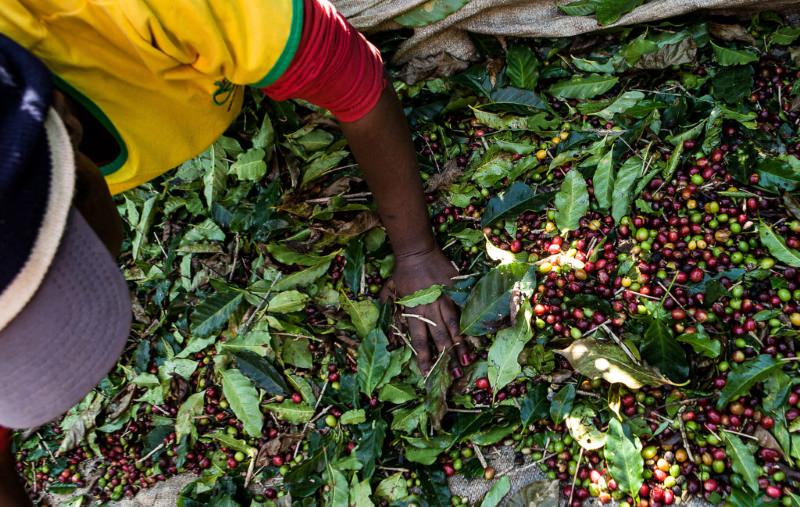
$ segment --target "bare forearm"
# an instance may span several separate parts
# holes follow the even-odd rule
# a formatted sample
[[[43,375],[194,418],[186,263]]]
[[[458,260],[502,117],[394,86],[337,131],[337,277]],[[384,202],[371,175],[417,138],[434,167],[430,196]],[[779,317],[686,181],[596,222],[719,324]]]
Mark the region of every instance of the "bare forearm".
[[[407,124],[398,99],[392,88],[387,86],[375,108],[365,116],[354,122],[342,123],[342,128],[378,205],[379,214],[391,240],[396,256],[403,258],[430,251],[436,247],[429,223],[426,206],[414,150]]]

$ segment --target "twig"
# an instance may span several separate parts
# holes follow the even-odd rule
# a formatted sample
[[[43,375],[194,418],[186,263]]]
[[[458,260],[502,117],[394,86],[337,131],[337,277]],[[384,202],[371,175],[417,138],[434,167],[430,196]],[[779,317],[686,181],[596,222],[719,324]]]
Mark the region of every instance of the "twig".
[[[578,473],[581,463],[584,451],[583,447],[580,447],[579,457],[573,477],[568,504],[571,505],[572,503],[573,496]]]
[[[404,343],[411,349],[414,356],[417,356],[418,354],[416,350],[413,346],[408,337],[407,334],[402,332],[395,324],[391,324],[392,329],[394,330],[395,334],[400,336]]]
[[[635,357],[624,343],[604,324],[601,326],[604,330],[612,339],[623,351],[628,357],[632,361],[637,365],[640,365],[640,363]]]
[[[682,415],[687,408],[684,404],[679,410],[677,414],[679,425],[680,430],[684,447],[691,462],[695,463],[695,459],[691,450],[691,446],[689,444]]]
[[[252,479],[254,471],[256,458],[256,455],[252,455],[251,458],[248,468],[247,473],[244,484],[244,485],[246,489],[249,485]]]
[[[477,409],[461,409],[448,407],[447,410],[448,412],[459,413],[481,413],[484,411]]]
[[[476,456],[484,469],[487,468],[488,464],[480,449],[480,446],[477,445],[473,443],[473,449],[475,453]]]
[[[233,260],[229,273],[228,277],[228,281],[232,280],[238,260],[239,247],[240,237],[238,233],[235,236],[235,242]]]
[[[319,415],[310,421],[306,423],[294,451],[293,456],[296,458],[302,443],[309,428],[311,424],[319,418]],[[327,378],[318,397],[314,406],[313,411],[316,412],[319,406],[327,388],[329,384],[329,380]],[[330,406],[320,414],[320,416],[329,410]]]
[[[608,319],[596,327],[592,328],[583,334],[584,337],[587,337],[595,332],[603,326],[611,322],[611,319]]]
[[[580,395],[587,396],[599,399],[603,398],[599,395],[595,393],[587,391],[580,390],[576,390],[575,392]]]
[[[339,196],[335,196],[319,198],[311,199],[306,200],[305,202],[315,204],[325,204],[329,203],[333,199],[339,197],[346,199],[359,199],[371,196],[371,192],[359,192],[361,193],[346,194]]]
[[[148,453],[148,454],[136,461],[136,463],[141,463],[145,461],[151,457],[154,454],[161,449],[164,448],[165,444],[163,442],[160,444]]]
[[[51,458],[53,462],[57,462],[55,457],[49,448],[43,445],[43,439],[39,432],[37,430],[36,434],[39,440],[38,442],[40,447],[48,453]]]
[[[377,468],[379,469],[388,471],[393,472],[401,472],[405,473],[406,472],[410,472],[410,470],[405,468],[394,467],[390,467],[378,465]]]
[[[723,428],[721,428],[721,432],[722,431],[740,436],[754,441],[758,441],[758,438],[748,434],[736,431]]]
[[[438,325],[434,322],[430,320],[419,315],[413,314],[402,313],[401,316],[407,318],[412,317],[410,318],[415,318],[435,327]]]

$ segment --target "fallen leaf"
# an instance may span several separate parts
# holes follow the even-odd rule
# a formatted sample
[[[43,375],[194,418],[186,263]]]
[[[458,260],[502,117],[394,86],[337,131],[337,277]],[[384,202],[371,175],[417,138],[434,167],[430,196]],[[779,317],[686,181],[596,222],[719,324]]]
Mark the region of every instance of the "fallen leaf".
[[[425,187],[425,192],[429,193],[441,189],[448,187],[457,180],[462,175],[463,171],[459,166],[455,159],[451,159],[444,164],[442,171],[434,174],[427,180]]]
[[[737,24],[724,24],[710,22],[708,26],[709,33],[714,37],[728,42],[737,41],[744,42],[750,44],[755,44],[755,40],[745,27]]]

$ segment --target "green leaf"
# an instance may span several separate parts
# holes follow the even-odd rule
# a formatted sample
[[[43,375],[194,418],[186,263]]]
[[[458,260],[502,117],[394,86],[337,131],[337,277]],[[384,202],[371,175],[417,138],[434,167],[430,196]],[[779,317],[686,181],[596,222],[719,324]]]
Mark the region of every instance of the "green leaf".
[[[644,33],[629,43],[622,49],[620,53],[623,57],[628,65],[633,66],[645,55],[653,53],[659,50],[657,43],[647,39],[647,34]]]
[[[695,139],[703,133],[706,125],[706,120],[701,120],[694,125],[689,129],[675,135],[669,136],[665,139],[674,146],[677,146],[687,140]]]
[[[256,135],[252,139],[252,147],[267,150],[268,156],[274,143],[275,133],[269,114],[264,114],[261,126]]]
[[[535,90],[538,79],[538,71],[539,63],[534,53],[530,48],[523,46],[513,46],[508,51],[506,57],[507,68],[506,73],[513,86],[520,89]]]
[[[239,154],[236,161],[231,166],[231,172],[241,181],[260,181],[266,175],[267,166],[264,160],[266,154],[264,150],[259,148],[250,148],[247,152]]]
[[[780,261],[792,267],[800,267],[800,252],[796,250],[789,248],[782,238],[777,235],[765,222],[760,221],[758,229],[760,239],[763,245],[767,247],[771,255]]]
[[[549,414],[550,401],[547,399],[548,387],[545,383],[536,383],[527,393],[520,406],[520,415],[523,425],[527,425],[538,420],[546,418]]]
[[[800,35],[800,28],[796,27],[781,27],[770,34],[770,41],[775,44],[782,45],[791,45]]]
[[[368,334],[362,341],[358,350],[358,364],[357,378],[361,391],[368,396],[371,396],[373,392],[380,382],[385,374],[390,362],[390,355],[388,351],[388,340],[384,333],[379,329],[375,329]]]
[[[351,240],[347,245],[344,252],[345,262],[343,273],[343,279],[348,287],[352,290],[353,294],[358,294],[362,291],[361,283],[361,279],[366,259],[363,246],[363,241],[359,240]]]
[[[525,345],[533,336],[530,324],[532,313],[530,303],[526,298],[518,312],[516,325],[512,328],[507,328],[498,332],[488,352],[488,378],[494,392],[497,392],[517,378],[521,371],[518,357]]]
[[[360,432],[358,439],[358,446],[356,449],[356,458],[362,466],[361,473],[362,477],[368,479],[372,477],[375,471],[377,459],[380,457],[382,451],[386,433],[387,423],[381,419],[372,421],[371,424],[359,426]]]
[[[612,209],[612,216],[617,224],[622,218],[628,214],[630,210],[630,206],[635,196],[632,194],[632,190],[641,173],[643,162],[637,155],[626,160],[622,165],[617,173],[614,185]]]
[[[568,172],[565,177],[559,191],[555,197],[555,204],[557,212],[555,221],[560,230],[564,232],[578,229],[580,220],[586,213],[589,207],[589,197],[586,183],[582,175],[576,168]]]
[[[342,414],[339,420],[340,424],[348,425],[353,424],[360,424],[366,421],[366,414],[364,409],[353,409],[355,410],[350,410],[343,413]]]
[[[522,279],[528,270],[528,265],[514,264],[499,266],[489,271],[484,277],[479,280],[473,288],[461,314],[460,327],[463,334],[474,336],[481,336],[496,331],[502,320],[510,313],[510,305],[511,291],[515,283]]]
[[[725,67],[735,65],[742,65],[751,63],[758,60],[758,56],[755,54],[750,52],[731,49],[720,46],[711,41],[716,61],[722,66]]]
[[[453,379],[447,370],[448,366],[448,358],[440,356],[436,363],[428,374],[425,380],[425,398],[424,403],[425,411],[433,427],[437,431],[441,431],[441,422],[447,411],[447,407],[446,396]]]
[[[595,14],[598,22],[601,26],[604,26],[612,24],[619,20],[623,15],[628,13],[643,3],[644,0],[597,0],[597,5]]]
[[[209,437],[225,446],[235,451],[240,451],[248,455],[253,450],[245,441],[235,438],[228,434],[220,430],[220,431],[215,432],[208,435],[204,435],[204,438]]]
[[[527,184],[520,182],[515,182],[504,192],[491,198],[487,204],[486,208],[481,217],[481,226],[484,227],[490,226],[500,220],[504,219],[513,218],[526,211],[541,211],[549,203],[553,196],[553,192],[543,192],[537,193]]]
[[[758,481],[760,468],[756,462],[752,452],[742,441],[738,436],[722,431],[721,435],[726,444],[726,451],[731,460],[733,471],[740,475],[743,479],[746,486],[754,493],[759,491],[759,486]]]
[[[800,184],[800,168],[798,168],[797,159],[776,158],[763,159],[758,165],[757,170],[759,177],[759,186],[767,190],[774,192],[780,192],[785,191],[790,192],[796,190]],[[790,163],[793,160],[795,164]]]
[[[404,27],[422,27],[427,26],[442,20],[459,10],[469,2],[469,0],[430,0],[417,7],[401,15],[394,18],[393,21]]]
[[[606,442],[606,435],[596,427],[594,420],[597,412],[589,406],[581,404],[573,408],[566,419],[565,423],[571,435],[579,444],[584,450],[591,451],[602,448]]]
[[[231,350],[230,353],[236,358],[238,368],[244,375],[252,380],[259,387],[271,395],[285,395],[289,394],[289,389],[284,378],[281,374],[270,361],[249,350]]]
[[[584,77],[574,76],[570,79],[555,83],[549,87],[548,92],[555,97],[567,99],[590,99],[607,92],[613,88],[618,81],[617,77],[605,75],[591,75]]]
[[[396,303],[405,307],[411,308],[432,303],[438,299],[442,293],[442,285],[436,284],[417,291],[411,294],[397,300]]]
[[[327,272],[332,260],[328,259],[318,264],[286,276],[280,279],[273,285],[272,290],[278,292],[305,287],[313,283]]]
[[[594,194],[601,209],[609,209],[613,203],[612,199],[613,195],[614,180],[613,161],[613,145],[612,148],[601,158],[599,162],[593,178]]]
[[[324,504],[325,507],[349,507],[349,486],[346,478],[343,473],[336,469],[329,463],[326,468],[326,482],[328,487],[323,494]]]
[[[394,404],[401,404],[417,398],[417,395],[415,391],[412,387],[406,385],[386,384],[380,389],[378,397],[380,401],[393,403]]]
[[[382,498],[390,502],[390,503],[408,496],[408,490],[406,480],[402,473],[403,472],[397,472],[381,481],[376,488],[375,493],[377,497]]]
[[[182,403],[177,413],[175,427],[176,439],[179,443],[184,436],[191,436],[193,440],[197,438],[197,430],[194,422],[194,418],[203,414],[205,393],[201,391],[190,396]]]
[[[615,74],[615,57],[604,62],[580,58],[573,56],[571,57],[573,65],[579,70],[590,73],[611,74]]]
[[[310,297],[295,290],[291,290],[279,293],[270,300],[267,307],[267,311],[274,313],[291,313],[299,311],[303,309],[308,301]]]
[[[713,97],[717,99],[733,105],[739,104],[745,98],[749,96],[753,87],[753,68],[750,66],[735,66],[721,69],[711,80],[712,90]]]
[[[565,14],[569,16],[586,16],[594,14],[596,12],[597,2],[596,0],[579,0],[566,4],[558,4],[557,7]]]
[[[344,294],[340,294],[340,302],[345,312],[349,315],[359,337],[363,339],[376,327],[379,316],[379,310],[371,300],[353,301]]]
[[[480,507],[496,507],[506,495],[507,495],[511,488],[511,482],[508,476],[506,475],[495,482],[486,494],[481,502]]]
[[[412,408],[399,408],[393,412],[391,428],[393,431],[397,431],[405,433],[412,433],[418,429],[425,410],[424,403]]]
[[[287,337],[282,343],[280,350],[280,356],[284,363],[300,368],[313,368],[313,361],[311,353],[308,348],[309,342],[307,338],[301,338]]]
[[[748,392],[754,385],[768,377],[774,371],[781,368],[782,363],[771,356],[766,354],[762,354],[740,365],[729,372],[726,385],[722,390],[716,406],[721,409],[726,406],[729,402]]]
[[[227,370],[222,373],[222,381],[223,393],[235,415],[243,423],[245,432],[252,437],[260,437],[263,423],[263,416],[259,407],[259,399],[258,392],[249,379],[236,369]]]
[[[574,341],[567,349],[554,351],[566,358],[575,370],[591,379],[602,378],[611,383],[621,383],[632,389],[638,389],[645,385],[658,386],[671,383],[657,371],[647,366],[635,364],[620,347],[612,343],[604,343],[591,338]]]
[[[662,177],[666,180],[671,180],[680,163],[681,159],[684,149],[683,143],[680,143],[673,149],[667,162],[662,171]]]
[[[264,405],[264,408],[275,414],[278,419],[285,421],[291,424],[303,424],[309,422],[314,415],[314,409],[305,403],[297,404],[290,400],[285,400],[280,403],[272,403]]]
[[[671,330],[665,322],[659,319],[653,319],[644,334],[644,342],[640,350],[643,358],[650,364],[658,368],[662,373],[675,382],[682,382],[687,380],[689,372],[688,360],[684,350],[674,337]]]
[[[310,183],[322,177],[332,170],[350,154],[346,151],[341,150],[330,153],[325,153],[314,158],[306,168],[302,178],[301,187],[304,187]]]
[[[557,424],[562,423],[572,409],[573,404],[575,397],[575,384],[567,384],[560,389],[553,398],[549,409],[552,420]]]
[[[610,475],[615,478],[620,489],[634,498],[638,497],[639,491],[643,482],[642,475],[644,462],[641,455],[642,445],[637,437],[632,438],[626,434],[621,424],[617,419],[612,417],[609,424],[605,449],[605,455]]]
[[[243,293],[232,290],[225,291],[216,293],[207,298],[204,302],[195,309],[191,317],[191,327],[193,335],[197,337],[206,337],[220,330],[227,324],[230,317],[236,312],[243,300]]]
[[[645,96],[642,92],[636,91],[630,91],[624,93],[619,96],[605,108],[593,114],[607,120],[611,120],[616,115],[627,111],[637,105]]]
[[[472,107],[472,110],[477,121],[481,124],[493,129],[502,130],[510,129],[513,130],[524,130],[528,128],[529,119],[528,118],[510,115],[502,115],[493,113]]]
[[[693,348],[694,352],[712,359],[719,357],[721,350],[721,344],[718,340],[710,338],[702,325],[698,325],[696,333],[683,334],[677,337],[678,341],[689,344]]]
[[[349,505],[356,507],[374,507],[374,504],[370,498],[372,492],[369,480],[364,480],[358,483],[356,475],[353,475],[350,485],[349,500]]]

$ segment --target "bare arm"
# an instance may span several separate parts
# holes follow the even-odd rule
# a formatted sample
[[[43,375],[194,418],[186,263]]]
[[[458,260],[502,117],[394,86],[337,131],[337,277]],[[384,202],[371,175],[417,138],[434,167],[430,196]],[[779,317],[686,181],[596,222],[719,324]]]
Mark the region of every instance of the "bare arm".
[[[380,216],[391,240],[397,261],[393,278],[399,296],[406,295],[435,284],[450,285],[457,272],[437,246],[430,225],[414,150],[406,120],[398,99],[391,86],[387,86],[376,106],[365,116],[354,122],[342,123],[342,129],[376,199]],[[457,308],[449,298],[443,297],[434,303],[414,308],[410,313],[416,313],[435,324],[428,324],[419,319],[409,318],[409,327],[420,366],[427,371],[435,360],[428,345],[428,337],[432,338],[437,352],[456,347],[459,362],[463,365],[469,364],[469,357],[459,332]]]

